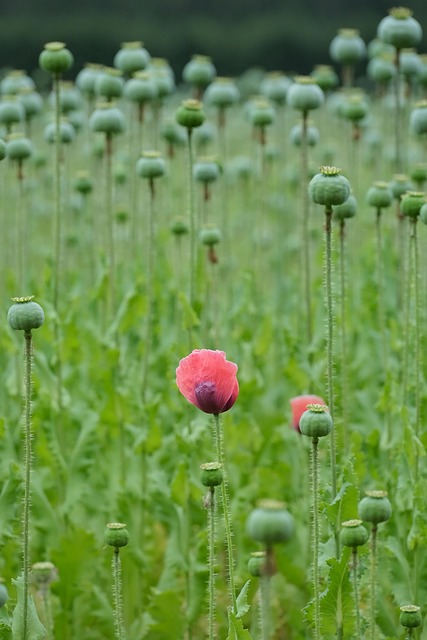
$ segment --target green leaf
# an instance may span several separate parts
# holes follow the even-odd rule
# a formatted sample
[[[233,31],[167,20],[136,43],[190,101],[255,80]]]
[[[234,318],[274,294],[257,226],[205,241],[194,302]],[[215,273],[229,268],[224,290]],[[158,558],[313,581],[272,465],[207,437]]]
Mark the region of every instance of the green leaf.
[[[200,326],[200,321],[194,309],[190,304],[185,295],[181,291],[178,295],[178,299],[180,304],[182,315],[182,326],[183,330],[186,330]]]
[[[352,588],[349,577],[348,562],[351,552],[350,548],[346,547],[343,551],[339,562],[336,558],[332,558],[327,561],[330,568],[328,578],[327,588],[321,596],[320,609],[321,607],[321,628],[324,633],[328,633],[335,634],[340,627],[344,630],[343,637],[347,637],[351,635],[354,624],[354,604],[352,594]]]
[[[182,593],[173,590],[169,590],[162,592],[153,589],[149,605],[146,611],[146,622],[148,622],[149,630],[146,638],[151,640],[170,640],[170,638],[177,638],[182,637],[185,625],[185,619],[182,610]]]
[[[229,622],[229,626],[227,640],[252,640],[252,637],[247,629],[244,629],[242,621],[229,609],[228,616]]]
[[[17,590],[17,603],[13,612],[12,619],[12,636],[13,640],[22,640],[24,631],[24,585],[23,576],[19,576],[16,580],[12,580]],[[34,602],[31,594],[28,598],[28,612],[27,619],[28,623],[26,640],[40,640],[47,637],[45,629],[39,620]]]
[[[237,598],[237,611],[236,618],[241,618],[250,610],[250,605],[247,601],[247,597],[248,591],[251,581],[252,580],[248,580],[244,585],[241,590]]]

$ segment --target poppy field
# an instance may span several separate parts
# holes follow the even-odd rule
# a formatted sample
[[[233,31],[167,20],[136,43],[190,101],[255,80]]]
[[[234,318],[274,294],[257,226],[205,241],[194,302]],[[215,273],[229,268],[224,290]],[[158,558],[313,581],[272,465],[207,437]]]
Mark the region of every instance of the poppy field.
[[[72,52],[61,42],[42,44],[38,65],[49,91],[40,91],[28,73],[12,69],[0,78],[1,298],[4,313],[0,329],[0,638],[6,640],[173,640],[262,640],[427,638],[426,367],[427,243],[427,57],[416,52],[423,29],[409,10],[398,6],[380,21],[377,39],[367,44],[355,29],[342,29],[310,75],[302,76],[252,69],[235,79],[223,78],[211,59],[195,54],[178,77],[164,59],[152,58],[141,43],[124,43],[108,68],[94,62],[75,70]]]

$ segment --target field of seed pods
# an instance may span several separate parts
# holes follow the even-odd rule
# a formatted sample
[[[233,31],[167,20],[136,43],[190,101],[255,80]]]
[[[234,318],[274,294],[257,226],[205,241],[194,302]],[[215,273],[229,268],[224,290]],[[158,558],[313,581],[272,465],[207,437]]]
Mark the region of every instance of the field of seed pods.
[[[379,23],[377,39],[367,44],[353,28],[339,31],[321,63],[309,76],[289,77],[284,71],[247,73],[241,78],[224,78],[211,59],[196,54],[177,77],[164,59],[153,59],[140,42],[124,43],[108,68],[94,63],[75,70],[71,51],[62,42],[41,43],[39,63],[52,89],[44,96],[24,71],[10,70],[0,80],[0,298],[3,311],[0,335],[0,634],[1,640],[214,640],[427,639],[427,586],[427,392],[427,251],[427,57],[415,52],[423,30],[410,11],[399,6]]]

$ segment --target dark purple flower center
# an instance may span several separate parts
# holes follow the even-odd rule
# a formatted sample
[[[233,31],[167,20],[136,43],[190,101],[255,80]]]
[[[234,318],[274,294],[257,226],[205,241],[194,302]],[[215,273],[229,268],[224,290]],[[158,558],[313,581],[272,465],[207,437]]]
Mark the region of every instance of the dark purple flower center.
[[[197,384],[195,388],[195,393],[199,406],[204,412],[209,413],[217,413],[221,411],[222,407],[218,403],[218,398],[216,392],[216,386],[214,382],[210,381],[204,381]]]

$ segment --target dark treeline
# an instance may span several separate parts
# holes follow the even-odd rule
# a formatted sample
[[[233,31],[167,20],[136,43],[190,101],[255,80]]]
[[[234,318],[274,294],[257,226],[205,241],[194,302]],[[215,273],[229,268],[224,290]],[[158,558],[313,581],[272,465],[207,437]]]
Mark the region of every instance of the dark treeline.
[[[329,43],[340,27],[358,28],[366,42],[375,37],[377,24],[391,6],[389,0],[321,0],[218,0],[211,2],[200,0],[156,0],[152,3],[133,0],[79,0],[68,1],[49,0],[0,0],[2,32],[0,43],[0,67],[24,68],[31,73],[37,66],[38,55],[45,42],[52,40],[64,40],[75,56],[74,73],[86,62],[110,64],[122,41],[141,40],[153,56],[167,58],[180,79],[181,69],[194,52],[211,55],[220,75],[236,75],[253,66],[260,66],[267,70],[278,69],[289,72],[308,73],[316,63],[330,63],[328,51]],[[416,0],[408,4],[427,33],[427,3],[423,0]],[[427,51],[426,35],[419,51]]]

